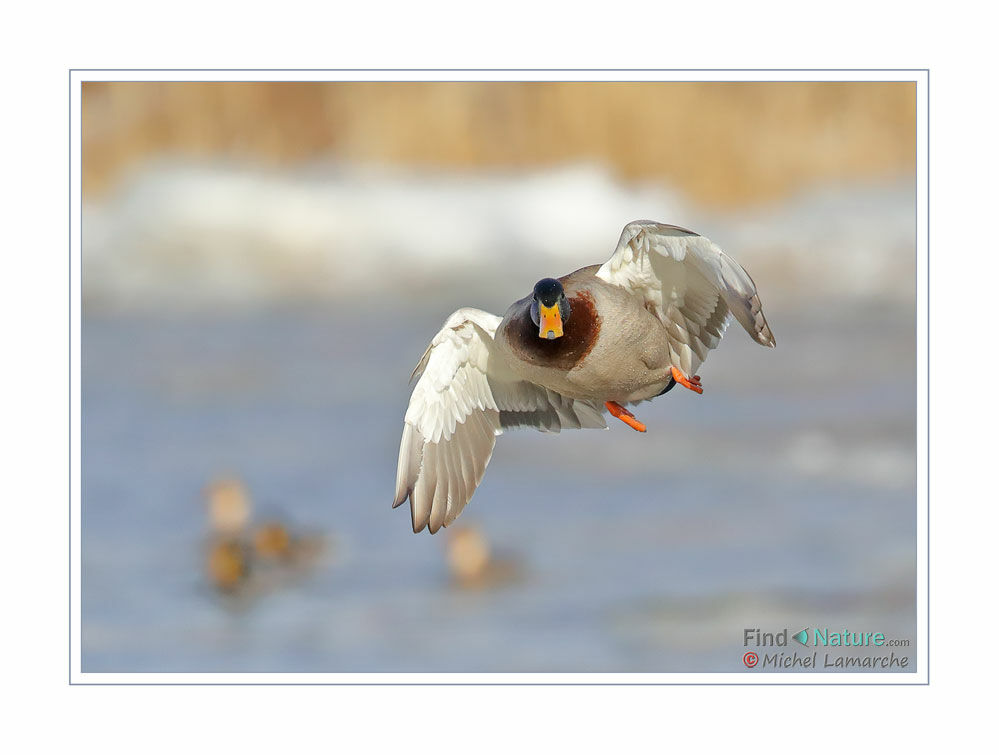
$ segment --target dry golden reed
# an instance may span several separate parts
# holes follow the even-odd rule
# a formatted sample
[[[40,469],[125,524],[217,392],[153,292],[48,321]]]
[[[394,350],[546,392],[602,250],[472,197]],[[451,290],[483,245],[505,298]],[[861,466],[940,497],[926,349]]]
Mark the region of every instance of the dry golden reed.
[[[771,199],[817,181],[913,175],[915,167],[915,84],[906,83],[85,83],[83,98],[83,187],[89,197],[111,189],[125,171],[161,154],[190,158],[226,158],[266,165],[287,165],[322,158],[442,168],[517,168],[556,165],[572,160],[606,163],[622,179],[662,180],[704,203],[731,205]]]

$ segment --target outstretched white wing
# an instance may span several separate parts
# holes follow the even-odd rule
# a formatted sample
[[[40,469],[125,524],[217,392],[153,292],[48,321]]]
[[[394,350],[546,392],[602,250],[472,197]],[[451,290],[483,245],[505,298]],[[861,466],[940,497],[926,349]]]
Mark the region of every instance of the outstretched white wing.
[[[505,427],[528,426],[553,433],[565,428],[606,428],[601,408],[592,402],[570,399],[540,386],[517,378],[494,351],[493,336],[501,318],[479,310],[464,307],[451,315],[431,343],[413,374],[420,377],[413,391],[405,418],[399,456],[394,507],[410,499],[414,533],[428,525],[431,533],[452,522],[470,500],[483,475],[494,448],[495,438]]]
[[[667,327],[673,365],[690,376],[720,340],[728,324],[730,312],[759,344],[774,347],[775,341],[762,311],[762,306],[753,280],[743,268],[708,239],[683,228],[647,221],[635,221],[625,227],[613,256],[595,274],[604,281],[623,287],[644,297],[647,306]]]

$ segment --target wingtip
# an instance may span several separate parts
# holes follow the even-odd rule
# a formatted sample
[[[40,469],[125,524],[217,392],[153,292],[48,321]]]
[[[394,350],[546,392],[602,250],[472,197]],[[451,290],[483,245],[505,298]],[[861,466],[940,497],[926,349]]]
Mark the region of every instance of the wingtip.
[[[422,531],[426,526],[428,522],[425,521],[418,523],[414,517],[412,523],[413,532],[418,533]]]
[[[759,325],[755,336],[755,340],[762,345],[768,347],[773,348],[776,344],[776,340],[774,335],[767,324],[763,321],[762,325]]]

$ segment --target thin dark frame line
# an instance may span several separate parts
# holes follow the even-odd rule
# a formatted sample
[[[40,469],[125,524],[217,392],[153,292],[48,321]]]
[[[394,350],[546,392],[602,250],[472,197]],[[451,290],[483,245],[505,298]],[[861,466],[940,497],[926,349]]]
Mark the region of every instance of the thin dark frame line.
[[[830,71],[911,72],[924,71],[928,74],[930,68],[813,68],[805,69],[783,68],[752,68],[744,69],[722,68],[621,68],[609,69],[587,68],[551,68],[547,69],[527,68],[419,68],[415,69],[399,68],[289,68],[277,69],[253,68],[70,68],[69,72],[108,71],[242,71],[246,72],[257,71],[288,72],[305,71],[328,72],[381,72],[404,71],[417,73],[422,72],[455,72],[459,71],[484,72],[514,71],[519,72],[533,71],[542,72],[587,72],[591,71],[622,72],[630,71],[657,72],[682,72],[703,71],[722,72],[726,71],[761,72],[805,72]]]
[[[660,82],[631,79],[597,80],[576,80],[568,82],[554,79],[525,82],[514,79],[482,80],[442,80],[430,82],[436,84],[509,84],[513,83],[544,84],[566,83],[571,84],[681,84],[689,83],[732,84],[814,84],[859,83],[848,79],[805,79],[790,81],[735,79],[690,80],[674,82]],[[330,80],[298,79],[269,80],[265,79],[128,79],[91,80],[90,83],[141,84],[338,84],[368,83],[373,84],[419,84],[427,82],[398,79],[387,79],[373,82],[369,79],[352,79]],[[909,83],[918,84],[918,80],[893,79],[889,80],[871,79],[860,83],[904,84]]]
[[[69,254],[68,253],[69,268],[67,271],[69,306],[68,311],[68,373],[69,373],[68,406],[69,406],[69,435],[68,441],[69,526],[68,526],[69,554],[69,650],[68,686],[930,686],[930,651],[929,650],[930,623],[930,579],[929,580],[930,548],[929,510],[930,511],[930,68],[840,69],[839,68],[816,68],[816,69],[389,69],[357,68],[357,69],[185,69],[68,68],[69,97],[68,97],[69,112],[68,113],[69,138],[68,175],[69,228],[68,228]],[[72,325],[74,312],[72,303],[72,240],[73,239],[72,207],[73,169],[73,73],[86,71],[330,71],[330,72],[381,71],[439,72],[440,71],[518,71],[566,72],[566,71],[617,71],[669,72],[670,71],[744,71],[744,72],[876,71],[925,72],[925,91],[926,91],[926,680],[920,682],[835,682],[802,683],[802,682],[773,682],[773,683],[746,681],[746,682],[78,682],[73,680],[73,620],[72,599],[73,551],[72,551],[72,418],[73,418],[72,389],[73,388]],[[80,301],[82,310],[82,183],[78,211],[81,228],[80,263]],[[747,80],[734,80],[737,83],[836,83],[833,80],[776,82],[772,80],[753,82]],[[624,83],[623,81],[585,82],[585,81],[564,83]],[[210,674],[231,672],[173,672],[174,673]],[[82,84],[85,82],[81,79],[81,131],[82,133]],[[147,672],[89,672],[89,673],[147,673]],[[721,80],[709,80],[702,83],[728,83]],[[916,287],[917,302],[919,293],[918,274]],[[81,366],[82,366],[82,322],[81,322]],[[394,674],[399,672],[361,672]],[[131,80],[129,83],[154,83]],[[396,83],[421,83],[407,80]],[[236,672],[237,673],[273,673],[273,672]],[[920,219],[917,212],[917,236]],[[641,82],[641,83],[674,83],[674,82]],[[918,86],[920,82],[917,78],[912,82]],[[82,415],[81,415],[81,447],[82,447]],[[475,83],[475,82],[457,81],[453,83]],[[270,80],[270,83],[290,83]],[[653,674],[674,672],[645,672]],[[917,199],[918,204],[918,173],[917,173]],[[917,245],[917,272],[918,272],[918,245]],[[82,516],[82,489],[81,489],[81,516]],[[313,672],[313,673],[340,673],[340,672]],[[691,672],[697,674],[711,673],[711,672]],[[739,672],[713,672],[713,673],[739,673]],[[527,83],[552,83],[541,81]],[[388,81],[370,83],[393,83]],[[917,320],[917,343],[918,343],[918,320]],[[906,83],[906,80],[891,83]],[[568,672],[569,673],[590,673],[590,672]],[[459,672],[459,673],[477,673],[477,672]]]
[[[926,561],[925,566],[926,594],[926,637],[925,641],[926,657],[926,686],[930,686],[930,525],[930,447],[931,443],[930,428],[930,341],[931,337],[930,318],[930,246],[930,154],[930,70],[926,67],[925,72],[925,111],[926,147],[925,152],[926,166],[925,187],[926,204],[925,223],[926,235],[925,239],[926,257],[925,279],[926,293],[926,411],[925,419],[926,429],[926,514],[925,518],[926,538]],[[918,194],[917,197],[917,283],[916,298],[918,306],[919,289],[918,272]],[[918,310],[917,312],[917,347],[918,345]],[[918,419],[919,406],[917,402],[916,410]],[[919,157],[917,143],[917,166]],[[917,584],[917,607],[919,597]],[[917,129],[919,115],[917,109]]]
[[[67,284],[68,302],[67,323],[68,345],[67,355],[68,365],[68,388],[69,432],[67,441],[68,465],[68,507],[69,511],[67,532],[68,538],[68,622],[69,626],[68,647],[68,682],[72,684],[72,674],[73,612],[72,607],[73,541],[72,532],[73,486],[72,482],[73,454],[72,438],[73,416],[72,392],[73,388],[72,331],[74,309],[72,295],[72,262],[73,258],[72,241],[73,226],[72,211],[73,172],[72,168],[73,152],[72,145],[73,131],[72,124],[73,102],[73,69],[68,72],[68,139],[67,143],[68,177],[68,255]],[[81,278],[82,276],[82,247],[81,249]],[[81,514],[82,512],[82,484],[81,486]]]
[[[391,682],[192,682],[72,682],[71,686],[286,686],[373,686],[377,687],[438,686],[595,686],[611,687],[718,686],[753,686],[770,687],[774,686],[817,687],[873,687],[880,686],[909,687],[928,686],[928,683],[854,682],[835,683],[829,682],[819,682],[812,684],[805,684],[793,682],[778,682],[771,684],[759,682],[592,682]]]
[[[209,671],[117,671],[111,670],[87,672],[83,673],[126,675],[137,675],[154,674],[162,676],[172,676],[206,674],[218,675],[291,674],[306,676],[313,676],[327,674],[361,674],[379,676],[410,674],[428,674],[458,676],[465,675],[557,675],[561,676],[584,675],[602,675],[606,676],[623,675],[642,677],[665,675],[693,674],[706,676],[717,675],[743,675],[747,677],[766,675],[777,677],[803,677],[816,676],[817,672],[800,670],[796,671],[763,671],[757,672],[747,669],[732,671],[649,671],[633,672],[629,671],[613,672],[568,671],[547,672],[525,671],[420,671],[413,672],[391,671],[265,671],[243,670]],[[860,671],[823,672],[824,675],[837,676],[844,674],[874,674],[878,676],[906,677],[918,674],[918,670],[882,672],[858,670]],[[629,684],[625,682],[605,682],[605,684]],[[564,685],[570,682],[559,682]],[[656,684],[651,681],[645,684]]]

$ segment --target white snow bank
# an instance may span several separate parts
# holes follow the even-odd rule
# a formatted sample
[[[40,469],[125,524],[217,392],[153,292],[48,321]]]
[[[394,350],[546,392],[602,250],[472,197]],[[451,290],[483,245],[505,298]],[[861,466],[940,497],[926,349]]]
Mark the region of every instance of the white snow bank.
[[[708,211],[688,204],[662,186],[621,184],[599,167],[578,166],[533,173],[437,173],[354,167],[273,173],[223,166],[195,167],[161,163],[152,166],[109,199],[83,208],[84,301],[143,306],[319,299],[379,291],[413,290],[461,279],[478,281],[561,274],[608,258],[625,223],[642,217],[678,224],[708,235],[747,267],[768,299],[807,294],[912,297],[915,281],[915,201],[911,181],[884,186],[845,185],[811,192],[779,204],[733,214]]]

